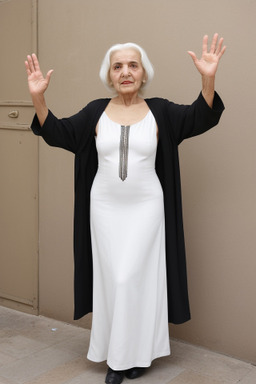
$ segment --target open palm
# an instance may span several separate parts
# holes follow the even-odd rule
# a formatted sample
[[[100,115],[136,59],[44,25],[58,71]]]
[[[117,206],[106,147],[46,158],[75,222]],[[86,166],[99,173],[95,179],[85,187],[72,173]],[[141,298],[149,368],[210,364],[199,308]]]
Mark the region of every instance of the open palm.
[[[27,61],[25,61],[25,64],[28,77],[28,82],[29,90],[32,95],[35,94],[42,94],[45,92],[48,87],[53,70],[48,71],[47,75],[44,77],[40,69],[39,63],[36,55],[32,54],[31,56],[27,56]]]
[[[222,46],[223,42],[223,38],[218,39],[218,34],[216,33],[213,37],[211,45],[209,52],[208,51],[208,37],[206,34],[203,39],[202,55],[200,59],[198,59],[195,53],[191,51],[187,51],[192,58],[196,67],[202,76],[214,77],[216,73],[221,56],[225,53],[226,46]]]

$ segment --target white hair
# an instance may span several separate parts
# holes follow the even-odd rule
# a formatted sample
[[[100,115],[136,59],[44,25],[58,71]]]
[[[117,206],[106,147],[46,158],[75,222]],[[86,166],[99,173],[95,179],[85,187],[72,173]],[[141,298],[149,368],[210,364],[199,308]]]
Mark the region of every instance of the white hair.
[[[154,70],[152,65],[144,49],[138,45],[133,43],[126,43],[124,44],[118,44],[114,45],[111,47],[109,49],[106,53],[101,66],[99,74],[100,78],[103,83],[107,88],[109,90],[113,91],[113,86],[110,85],[109,71],[110,69],[110,60],[112,53],[113,53],[120,50],[127,49],[131,48],[137,50],[140,54],[141,58],[141,62],[146,74],[146,82],[142,84],[141,88],[145,88],[152,80],[154,76]]]

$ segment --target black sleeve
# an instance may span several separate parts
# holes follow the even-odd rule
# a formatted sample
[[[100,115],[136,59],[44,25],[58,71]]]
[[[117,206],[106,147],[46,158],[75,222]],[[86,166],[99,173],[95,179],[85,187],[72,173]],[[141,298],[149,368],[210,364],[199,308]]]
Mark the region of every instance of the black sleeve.
[[[90,129],[88,129],[90,122],[89,115],[87,106],[81,110],[81,111],[74,115],[68,118],[57,119],[49,109],[47,117],[42,127],[41,127],[36,114],[34,117],[31,127],[32,131],[37,135],[42,136],[46,143],[52,146],[59,147],[65,149],[74,153],[76,153],[82,141],[86,141],[90,134]]]
[[[180,144],[184,139],[202,134],[211,128],[218,124],[221,115],[225,108],[223,102],[219,96],[215,91],[215,94],[212,108],[210,108],[201,93],[197,99],[190,105],[181,105],[173,103],[168,101],[167,108],[168,115],[169,121],[169,126],[171,130],[171,133],[176,143]]]

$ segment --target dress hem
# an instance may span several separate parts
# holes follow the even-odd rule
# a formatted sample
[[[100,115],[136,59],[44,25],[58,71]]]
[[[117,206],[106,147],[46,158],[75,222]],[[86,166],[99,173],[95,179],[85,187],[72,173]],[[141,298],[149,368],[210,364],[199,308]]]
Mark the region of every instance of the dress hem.
[[[119,371],[122,370],[127,370],[136,367],[146,368],[150,367],[152,363],[155,359],[171,355],[171,350],[160,353],[156,355],[151,359],[150,363],[148,362],[142,361],[130,363],[122,366],[118,366],[114,364],[113,364],[105,358],[101,359],[94,359],[90,357],[87,354],[87,359],[91,361],[96,363],[100,363],[106,361],[108,366],[112,369],[115,370]]]

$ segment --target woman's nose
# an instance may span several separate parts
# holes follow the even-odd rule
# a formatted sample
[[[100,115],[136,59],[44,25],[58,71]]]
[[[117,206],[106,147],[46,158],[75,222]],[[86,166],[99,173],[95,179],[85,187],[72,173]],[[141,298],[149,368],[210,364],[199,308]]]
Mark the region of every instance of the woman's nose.
[[[123,66],[123,71],[122,72],[123,76],[128,76],[129,74],[129,70],[128,66]]]

